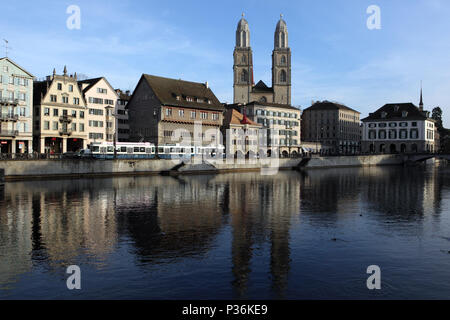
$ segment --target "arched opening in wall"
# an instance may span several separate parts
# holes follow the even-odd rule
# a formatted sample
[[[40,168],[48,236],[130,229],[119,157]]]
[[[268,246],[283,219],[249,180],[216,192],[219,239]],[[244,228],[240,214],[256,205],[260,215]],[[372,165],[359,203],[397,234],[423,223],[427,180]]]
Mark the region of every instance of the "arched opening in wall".
[[[288,158],[289,156],[289,154],[286,150],[282,152],[282,157],[284,158]]]
[[[264,96],[260,98],[259,102],[266,103],[267,102],[267,98]]]
[[[385,151],[386,147],[385,149],[385,144],[381,144],[380,147],[379,151],[381,152],[379,153],[385,153],[386,149]]]
[[[272,153],[272,150],[269,149],[267,152],[267,156],[270,157],[271,157]]]
[[[370,153],[375,153],[375,146],[372,142],[372,144],[370,144]]]
[[[412,144],[411,148],[413,153],[417,153],[418,149],[418,148],[417,144]]]
[[[297,151],[293,151],[291,154],[293,158],[299,157],[298,156],[298,155]]]
[[[285,83],[287,80],[286,72],[285,70],[281,70],[280,75],[280,81],[281,83]]]
[[[248,63],[247,62],[247,59],[245,55],[243,55],[241,59],[241,63],[244,64]]]
[[[281,41],[281,46],[283,49],[286,45],[285,37],[285,33],[283,32],[280,33]]]
[[[242,31],[241,36],[241,41],[242,47],[247,47],[247,35],[246,31]]]
[[[390,147],[390,153],[392,154],[396,153],[396,145],[395,144],[391,144]]]
[[[402,143],[401,146],[401,153],[405,153],[407,150],[406,144]]]
[[[286,65],[286,58],[284,55],[282,56],[280,61],[281,65]]]
[[[247,70],[243,70],[241,73],[241,77],[240,77],[241,82],[246,83],[248,82],[248,74]]]

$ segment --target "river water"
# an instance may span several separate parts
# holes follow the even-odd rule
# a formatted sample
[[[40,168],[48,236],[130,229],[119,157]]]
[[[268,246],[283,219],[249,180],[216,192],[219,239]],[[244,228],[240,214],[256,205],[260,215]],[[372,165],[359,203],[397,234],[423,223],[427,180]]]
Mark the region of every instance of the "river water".
[[[9,182],[0,191],[0,299],[296,299],[420,299],[450,298],[450,167],[440,166],[418,167],[380,167],[313,170],[307,172],[283,171],[273,176],[264,176],[257,172],[173,177],[158,176]],[[68,290],[66,267],[77,264],[81,271],[81,290]],[[369,265],[378,265],[381,271],[381,290],[368,290],[366,283]]]

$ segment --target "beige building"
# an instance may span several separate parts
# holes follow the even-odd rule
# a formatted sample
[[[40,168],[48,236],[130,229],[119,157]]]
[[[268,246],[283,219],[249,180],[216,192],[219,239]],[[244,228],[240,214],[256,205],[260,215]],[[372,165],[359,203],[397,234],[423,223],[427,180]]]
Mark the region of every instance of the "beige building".
[[[87,126],[88,110],[82,93],[78,85],[76,72],[73,76],[68,74],[65,66],[63,75],[57,75],[54,69],[52,76],[47,76],[46,81],[39,81],[34,83],[34,128],[33,132],[34,138],[34,150],[41,153],[48,153],[57,154],[86,148],[88,136]]]
[[[32,144],[32,129],[33,97],[33,75],[28,72],[10,59],[5,57],[0,59],[0,153],[5,154],[13,154],[30,153],[33,151]]]
[[[252,121],[232,107],[231,109],[225,111],[224,119],[222,129],[222,133],[227,154],[233,155],[236,157],[244,157],[251,158],[256,156],[259,151],[259,141],[261,125]]]
[[[119,96],[109,83],[104,77],[89,79],[77,82],[83,94],[88,110],[86,120],[86,130],[88,135],[87,140],[87,144],[90,144],[94,142],[112,142],[117,139],[116,134],[116,113]]]
[[[143,74],[128,104],[128,108],[130,132],[130,140],[150,142],[160,145],[171,145],[189,141],[193,144],[206,146],[217,143],[220,134],[220,130],[223,120],[223,106],[206,83],[200,83],[171,79]]]
[[[268,149],[268,155],[271,156],[273,149],[278,148],[279,155],[283,157],[296,156],[300,153],[301,133],[301,126],[300,122],[301,116],[301,110],[292,106],[288,105],[270,103],[256,102],[245,104],[238,104],[227,106],[230,108],[236,108],[240,112],[246,114],[250,120],[262,125],[262,129],[266,129],[265,134],[265,143]]]
[[[310,107],[304,110],[302,116],[302,140],[308,142],[319,142],[327,152],[343,154],[353,154],[359,152],[361,139],[360,122],[360,113],[342,104],[326,101],[321,102],[316,102]]]

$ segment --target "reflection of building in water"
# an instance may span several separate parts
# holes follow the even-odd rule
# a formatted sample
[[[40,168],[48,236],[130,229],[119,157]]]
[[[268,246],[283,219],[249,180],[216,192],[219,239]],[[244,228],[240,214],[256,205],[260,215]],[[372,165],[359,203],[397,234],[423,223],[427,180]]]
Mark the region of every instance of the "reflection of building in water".
[[[287,278],[289,271],[290,254],[289,241],[289,230],[292,219],[299,214],[300,194],[300,183],[298,174],[282,173],[276,176],[264,176],[256,173],[252,175],[233,174],[218,176],[215,181],[216,183],[223,180],[230,185],[230,199],[229,210],[231,215],[232,237],[233,286],[240,297],[245,296],[251,271],[251,263],[256,245],[261,246],[266,240],[270,238],[270,271],[272,275],[272,286],[277,293],[282,294],[287,284]]]
[[[210,247],[213,240],[219,231],[223,223],[222,210],[224,196],[226,195],[224,186],[208,183],[212,176],[190,176],[185,178],[151,177],[151,181],[141,179],[140,182],[146,181],[147,186],[136,188],[137,193],[129,198],[124,196],[117,199],[117,212],[121,227],[120,232],[127,234],[132,238],[138,254],[148,262],[150,260],[158,264],[163,258],[179,259],[194,255],[205,253]]]
[[[437,212],[441,202],[441,193],[443,184],[446,180],[439,176],[439,168],[429,168],[427,169],[418,167],[410,168],[395,167],[397,168],[366,168],[360,178],[364,187],[361,196],[364,201],[368,203],[371,208],[381,213],[385,214],[388,219],[398,222],[401,221],[411,221],[422,218],[422,216],[428,212]],[[392,225],[394,228],[400,225]],[[413,175],[411,170],[416,171]],[[390,177],[393,174],[395,178]]]
[[[31,191],[23,190],[17,190],[14,183],[8,183],[0,193],[5,193],[0,199],[0,289],[6,288],[16,281],[19,275],[31,271],[32,263],[30,257],[30,253],[32,250],[31,234],[32,226],[32,220],[30,214],[31,211],[32,195]]]

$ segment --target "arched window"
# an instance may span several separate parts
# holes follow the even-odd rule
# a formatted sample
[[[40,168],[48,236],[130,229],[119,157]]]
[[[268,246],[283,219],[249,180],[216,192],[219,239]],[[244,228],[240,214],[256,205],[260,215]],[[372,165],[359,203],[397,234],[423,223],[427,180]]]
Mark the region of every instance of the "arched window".
[[[281,83],[285,83],[287,80],[287,78],[285,70],[282,70],[280,73],[280,81]]]
[[[248,74],[247,70],[243,70],[241,74],[241,78],[240,76],[241,82],[248,82]]]
[[[282,65],[285,65],[286,63],[286,57],[284,55],[281,57],[281,61],[280,61]]]
[[[246,64],[247,62],[246,56],[244,55],[243,55],[241,60],[242,64]]]
[[[280,33],[281,41],[281,47],[284,48],[286,44],[285,41],[285,33],[283,32]]]
[[[267,102],[267,98],[264,96],[260,98],[259,102],[266,103]]]
[[[247,35],[246,31],[243,31],[242,34],[242,47],[247,47]]]

